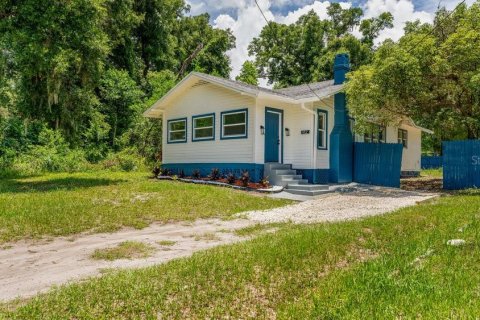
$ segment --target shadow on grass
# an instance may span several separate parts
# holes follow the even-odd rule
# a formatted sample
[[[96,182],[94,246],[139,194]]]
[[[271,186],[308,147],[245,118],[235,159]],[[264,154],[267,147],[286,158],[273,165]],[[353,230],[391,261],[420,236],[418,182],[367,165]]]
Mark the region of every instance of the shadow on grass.
[[[0,182],[0,194],[9,193],[48,192],[52,191],[67,190],[67,191],[72,190],[103,186],[116,185],[127,181],[128,180],[118,179],[94,178],[88,178],[68,177],[66,178],[60,178],[41,181],[24,181],[13,179],[6,179]]]

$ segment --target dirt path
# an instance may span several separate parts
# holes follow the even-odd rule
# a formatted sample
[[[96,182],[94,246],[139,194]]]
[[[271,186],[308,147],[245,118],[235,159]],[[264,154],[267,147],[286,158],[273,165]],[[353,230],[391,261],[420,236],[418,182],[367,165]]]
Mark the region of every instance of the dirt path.
[[[26,298],[47,290],[54,285],[58,285],[96,275],[108,268],[130,268],[143,267],[165,262],[177,258],[188,256],[194,252],[223,244],[231,243],[243,239],[234,235],[232,231],[252,224],[253,222],[243,219],[229,221],[213,220],[201,220],[191,223],[154,224],[141,230],[130,229],[108,234],[81,235],[74,237],[65,237],[57,238],[50,242],[38,242],[24,241],[15,243],[11,248],[0,250],[0,301],[6,301],[19,297]],[[89,256],[97,249],[114,246],[126,240],[131,240],[143,242],[151,245],[158,249],[150,258],[130,260],[125,259],[113,261],[92,260]],[[174,245],[166,247],[158,244],[162,240],[176,241]]]
[[[63,237],[41,242],[23,241],[12,244],[10,248],[0,249],[0,301],[7,301],[17,297],[26,298],[45,291],[54,286],[101,274],[103,270],[110,268],[132,268],[148,266],[166,262],[173,259],[188,256],[197,251],[246,239],[235,236],[234,230],[258,223],[281,222],[291,221],[297,223],[305,223],[353,219],[385,213],[402,207],[414,205],[418,202],[437,196],[436,194],[421,193],[390,189],[356,187],[356,189],[337,193],[330,193],[311,200],[276,209],[243,213],[248,219],[238,219],[229,221],[215,220],[198,220],[192,223],[153,224],[141,230],[127,229],[115,233],[103,234],[84,234],[73,237]],[[153,246],[157,249],[151,257],[145,259],[108,261],[92,260],[89,256],[97,249],[113,247],[126,240],[139,241]],[[166,247],[158,244],[162,240],[176,241],[173,246]]]

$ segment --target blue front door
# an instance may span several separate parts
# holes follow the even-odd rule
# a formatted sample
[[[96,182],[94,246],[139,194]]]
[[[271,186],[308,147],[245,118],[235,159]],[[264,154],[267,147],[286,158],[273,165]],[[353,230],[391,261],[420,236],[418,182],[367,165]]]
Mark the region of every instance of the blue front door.
[[[281,110],[276,111],[270,109],[266,109],[265,118],[265,162],[281,162],[281,145],[282,141],[281,132]]]

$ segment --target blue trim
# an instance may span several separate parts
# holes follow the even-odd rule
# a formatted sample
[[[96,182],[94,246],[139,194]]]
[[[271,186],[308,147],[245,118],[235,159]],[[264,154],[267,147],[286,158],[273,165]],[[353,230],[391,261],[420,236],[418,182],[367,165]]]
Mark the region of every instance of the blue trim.
[[[167,121],[167,144],[185,143],[187,142],[188,130],[188,121],[186,117],[182,118],[171,119]],[[170,122],[181,121],[179,120],[184,120],[185,122],[185,139],[183,140],[174,141],[170,141]]]
[[[309,183],[314,184],[327,184],[331,181],[329,179],[330,173],[330,169],[296,169],[298,174],[301,174],[303,178],[308,180]]]
[[[267,107],[266,105],[265,110],[265,117],[268,110],[269,110],[280,113],[281,115],[281,156],[280,163],[283,163],[284,161],[284,118],[284,112],[283,110],[270,107]],[[264,157],[265,155],[265,145],[264,147]]]
[[[260,181],[263,177],[264,171],[264,164],[246,163],[170,163],[168,164],[162,164],[162,168],[165,168],[171,170],[173,174],[179,174],[182,169],[186,176],[191,176],[194,170],[200,170],[202,178],[208,176],[213,168],[218,168],[223,176],[229,173],[233,173],[239,178],[243,170],[248,170],[250,174],[251,181],[256,182]]]
[[[317,109],[317,149],[320,150],[328,150],[328,111],[323,109]],[[319,131],[319,117],[320,113],[323,113],[325,116],[325,146],[323,147],[320,146]]]
[[[220,139],[222,140],[237,139],[247,139],[248,137],[248,108],[244,108],[242,109],[238,109],[221,112],[220,117]],[[228,136],[224,137],[223,134],[223,116],[226,115],[233,113],[238,113],[240,112],[245,112],[245,135],[239,136],[230,137]]]
[[[192,116],[192,142],[210,141],[215,140],[215,130],[216,124],[215,113],[210,113],[206,114],[196,115]],[[212,137],[204,138],[194,138],[195,124],[194,120],[198,118],[205,118],[207,117],[213,117],[213,135]]]

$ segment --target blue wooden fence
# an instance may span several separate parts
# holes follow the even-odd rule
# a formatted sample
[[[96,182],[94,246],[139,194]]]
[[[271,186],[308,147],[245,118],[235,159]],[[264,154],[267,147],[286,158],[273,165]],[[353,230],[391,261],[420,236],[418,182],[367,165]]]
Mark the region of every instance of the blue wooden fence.
[[[422,156],[421,159],[421,168],[424,169],[432,169],[441,168],[443,165],[443,160],[442,156]]]
[[[463,141],[453,141],[443,142],[443,188],[449,190],[456,190],[468,188],[476,188],[480,187],[480,140],[467,140]]]
[[[354,143],[354,182],[391,187],[400,187],[400,180],[402,156],[403,148],[401,144],[367,143]]]

